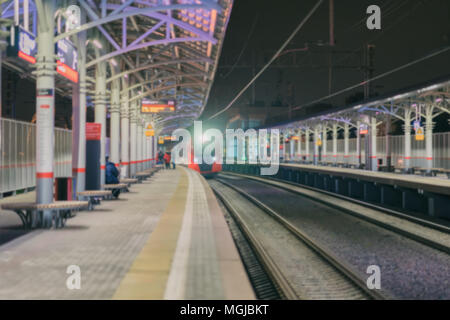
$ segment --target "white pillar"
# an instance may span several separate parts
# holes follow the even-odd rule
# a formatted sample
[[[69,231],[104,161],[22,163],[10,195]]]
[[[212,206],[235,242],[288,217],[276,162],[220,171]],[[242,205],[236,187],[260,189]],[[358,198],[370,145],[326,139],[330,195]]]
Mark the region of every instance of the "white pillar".
[[[357,135],[356,142],[356,155],[359,167],[360,169],[361,167],[361,133],[360,135],[361,122],[359,121],[357,121],[357,126],[356,137]]]
[[[116,165],[116,166],[120,166],[120,80],[114,80],[111,85],[111,103],[110,112],[111,116],[110,121],[110,161]]]
[[[318,165],[319,159],[319,147],[318,143],[320,138],[319,135],[319,131],[318,127],[315,127],[314,130],[314,148],[313,163],[314,165]]]
[[[298,132],[298,143],[297,148],[298,146],[297,153],[297,159],[300,161],[302,161],[302,132],[300,129]]]
[[[404,117],[404,131],[405,139],[404,162],[405,172],[409,172],[411,168],[411,117],[412,111],[408,106],[405,110]]]
[[[121,105],[121,114],[120,112],[121,121],[121,177],[125,178],[129,177],[130,160],[129,143],[130,123],[129,116],[130,114],[129,109],[129,105],[128,101],[129,95],[128,91],[126,90],[128,87],[126,81],[123,80],[123,89]]]
[[[386,127],[385,142],[386,164],[388,172],[390,172],[392,165],[392,156],[391,141],[390,137],[391,131],[391,115],[388,115],[386,118],[386,124],[385,129]]]
[[[426,106],[426,117],[425,132],[426,154],[426,164],[427,174],[431,174],[431,171],[433,167],[433,129],[434,125],[433,120],[433,115],[434,105],[430,104]]]
[[[371,171],[378,171],[377,154],[377,120],[375,117],[371,117],[371,163],[372,163],[371,167]]]
[[[328,163],[327,158],[328,158],[327,149],[327,127],[328,126],[324,125],[322,135],[323,135],[322,140],[322,155],[323,161],[326,165]]]
[[[130,176],[135,177],[137,170],[136,166],[137,162],[137,140],[136,142],[137,136],[137,117],[136,104],[134,100],[130,105],[130,112],[131,110],[130,119]]]
[[[347,166],[349,163],[349,134],[350,136],[349,128],[349,124],[345,123],[344,126],[344,162]]]
[[[305,142],[306,144],[305,148],[306,158],[306,162],[309,163],[310,161],[310,131],[311,130],[307,129],[305,131]]]
[[[101,139],[100,164],[101,168],[100,173],[100,179],[101,189],[105,184],[105,172],[106,142],[106,106],[107,102],[106,85],[106,65],[104,62],[100,62],[97,66],[96,71],[96,89],[95,106],[95,123],[101,124]]]
[[[39,19],[38,24],[38,51],[36,67],[37,71],[36,88],[37,88],[36,111],[37,116],[36,127],[36,202],[40,204],[53,203],[54,156],[54,142],[55,80],[55,72],[56,66],[55,62],[54,31],[54,20],[55,0],[48,1],[40,1],[40,5],[37,6]],[[51,225],[51,212],[44,212],[44,225],[47,226]]]
[[[137,164],[136,168],[137,172],[141,172],[142,171],[143,151],[143,141],[142,143],[143,137],[143,132],[142,121],[138,118],[137,128],[136,151],[137,153],[136,158]]]
[[[86,165],[86,95],[87,91],[86,74],[86,70],[85,66],[86,62],[86,32],[80,32],[77,37],[78,59],[79,79],[79,83],[73,85],[73,109],[72,142],[72,168],[76,181],[76,185],[75,189],[76,193],[85,191]],[[84,13],[82,12],[82,21],[85,21]]]
[[[295,159],[295,140],[293,138],[295,134],[295,132],[294,131],[290,131],[290,137],[291,135],[290,144],[290,161],[294,161]]]
[[[158,152],[157,147],[156,130],[155,133],[155,134],[152,138],[152,153],[154,161],[153,162],[153,166],[156,166],[157,162],[157,156]]]
[[[337,165],[337,141],[338,131],[337,124],[333,124],[332,130],[333,144],[333,152],[334,164]]]

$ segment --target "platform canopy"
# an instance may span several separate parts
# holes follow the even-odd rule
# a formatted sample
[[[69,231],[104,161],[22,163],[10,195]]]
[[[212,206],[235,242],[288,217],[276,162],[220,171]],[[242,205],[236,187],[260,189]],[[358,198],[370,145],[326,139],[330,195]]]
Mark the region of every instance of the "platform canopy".
[[[215,74],[220,53],[231,11],[233,0],[80,0],[76,1],[56,1],[57,10],[55,14],[56,23],[55,42],[65,38],[76,44],[76,35],[83,31],[87,31],[87,62],[88,96],[92,95],[95,78],[96,66],[102,63],[107,63],[107,83],[109,87],[114,80],[127,80],[127,89],[130,93],[130,102],[140,102],[145,99],[160,101],[174,100],[176,104],[176,112],[172,114],[160,114],[152,117],[161,129],[171,130],[177,127],[188,127],[202,112],[206,104]],[[36,14],[39,1],[29,0],[10,0],[2,5],[2,17],[15,20],[32,34],[36,34]],[[80,9],[81,18],[80,25],[75,28],[67,28],[69,8],[74,5]],[[59,79],[56,85],[59,92],[70,96],[72,88],[69,82]],[[11,67],[19,68],[10,63]]]

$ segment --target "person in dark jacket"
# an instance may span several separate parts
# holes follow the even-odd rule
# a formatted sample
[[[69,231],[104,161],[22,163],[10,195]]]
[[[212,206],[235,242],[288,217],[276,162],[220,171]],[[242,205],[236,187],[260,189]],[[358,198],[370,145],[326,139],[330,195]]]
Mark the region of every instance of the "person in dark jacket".
[[[109,161],[109,157],[106,157],[105,179],[105,184],[119,184],[119,172],[115,164]],[[119,197],[120,193],[120,189],[113,189],[112,192],[113,196],[117,199]]]
[[[158,154],[158,164],[163,164],[164,162],[164,155],[162,151],[160,150]]]

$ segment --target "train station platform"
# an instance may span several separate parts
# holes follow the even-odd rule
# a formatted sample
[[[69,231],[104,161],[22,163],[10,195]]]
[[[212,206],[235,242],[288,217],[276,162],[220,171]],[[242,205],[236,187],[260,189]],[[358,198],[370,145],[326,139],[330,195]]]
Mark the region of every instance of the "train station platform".
[[[0,244],[0,299],[141,299],[145,300],[156,299],[255,299],[253,291],[221,210],[207,183],[195,172],[181,167],[176,170],[162,170],[143,183],[132,186],[129,193],[122,194],[117,201],[105,201],[93,211],[79,212],[75,218],[68,220],[66,228],[58,230],[39,230],[26,232],[21,229],[20,219],[11,212],[0,211],[0,234],[7,235]],[[78,266],[80,270],[81,289],[70,290],[66,284],[71,275],[67,273],[69,266]],[[2,199],[1,203],[32,200],[35,193]]]

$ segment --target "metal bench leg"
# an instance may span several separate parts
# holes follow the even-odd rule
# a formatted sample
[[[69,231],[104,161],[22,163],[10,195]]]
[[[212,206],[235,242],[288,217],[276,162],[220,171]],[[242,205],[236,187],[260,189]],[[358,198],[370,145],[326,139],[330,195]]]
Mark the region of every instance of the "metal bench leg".
[[[25,229],[29,227],[28,222],[27,216],[26,212],[25,214],[20,210],[15,210],[15,211],[18,215],[20,218],[22,222],[23,228]]]

